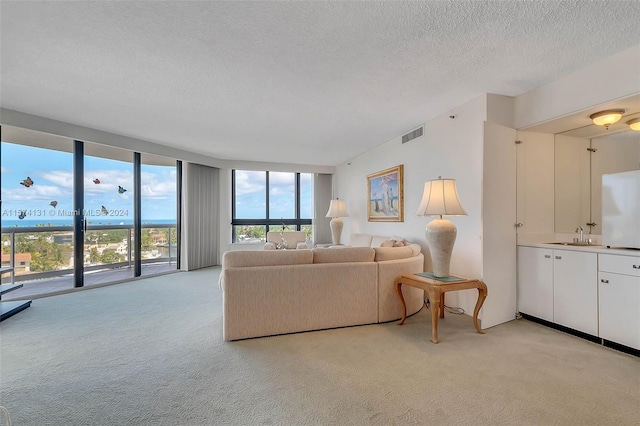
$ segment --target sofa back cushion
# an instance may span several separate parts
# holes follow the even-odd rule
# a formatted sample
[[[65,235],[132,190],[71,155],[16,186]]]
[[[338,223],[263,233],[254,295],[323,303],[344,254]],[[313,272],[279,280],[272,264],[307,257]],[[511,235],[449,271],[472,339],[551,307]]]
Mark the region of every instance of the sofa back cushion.
[[[417,254],[421,252],[415,253],[415,248],[408,246],[402,247],[374,247],[375,255],[375,262],[383,261],[401,259],[405,258],[409,258],[417,255]]]
[[[263,251],[228,251],[224,253],[222,261],[222,269],[234,267],[253,267],[266,266],[287,265],[312,264],[314,259],[312,250],[267,250]]]
[[[350,238],[349,244],[354,247],[371,247],[372,235],[368,234],[352,234]]]
[[[375,251],[369,247],[346,247],[342,248],[316,248],[308,252],[313,252],[313,263],[335,263],[358,262],[373,262],[375,258]]]

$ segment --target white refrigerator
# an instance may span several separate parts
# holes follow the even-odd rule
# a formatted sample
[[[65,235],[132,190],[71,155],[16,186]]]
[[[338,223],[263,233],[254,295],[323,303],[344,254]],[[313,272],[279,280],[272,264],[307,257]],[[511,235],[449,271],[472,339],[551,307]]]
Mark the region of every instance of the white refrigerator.
[[[610,247],[619,247],[640,249],[640,170],[602,175],[602,244]]]

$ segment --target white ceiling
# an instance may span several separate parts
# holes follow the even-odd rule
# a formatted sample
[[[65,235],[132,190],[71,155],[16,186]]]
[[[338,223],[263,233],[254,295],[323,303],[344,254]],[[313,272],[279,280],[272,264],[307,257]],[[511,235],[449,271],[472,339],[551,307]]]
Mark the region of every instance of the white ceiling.
[[[336,165],[404,133],[484,93],[518,95],[640,43],[640,1],[508,1],[314,2],[112,1],[47,2],[2,0],[0,4],[1,28],[1,107],[184,149],[218,158],[316,165]]]

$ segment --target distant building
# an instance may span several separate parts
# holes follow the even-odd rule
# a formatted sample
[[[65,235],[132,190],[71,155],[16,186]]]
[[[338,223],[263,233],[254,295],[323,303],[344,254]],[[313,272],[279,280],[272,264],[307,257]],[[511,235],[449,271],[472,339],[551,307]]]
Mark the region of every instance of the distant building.
[[[14,260],[14,271],[15,275],[19,275],[26,274],[30,273],[30,269],[31,253],[16,253]],[[1,256],[1,267],[10,267],[10,254],[4,254],[4,252]]]
[[[155,234],[151,234],[151,237],[155,245],[166,245],[168,242],[166,235],[167,234],[161,233],[153,233]]]
[[[53,237],[53,242],[56,244],[72,244],[73,242],[73,233],[66,233],[62,234],[54,234]]]

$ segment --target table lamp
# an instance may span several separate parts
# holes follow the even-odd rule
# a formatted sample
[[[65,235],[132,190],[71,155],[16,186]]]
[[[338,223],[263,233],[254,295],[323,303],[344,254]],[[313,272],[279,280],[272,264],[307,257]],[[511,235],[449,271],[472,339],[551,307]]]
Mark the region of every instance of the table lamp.
[[[430,221],[425,230],[426,238],[431,254],[433,269],[433,276],[438,277],[449,277],[450,260],[457,232],[455,225],[450,221],[442,218],[446,216],[466,216],[467,214],[460,202],[457,191],[455,179],[444,179],[440,177],[425,183],[422,200],[416,214],[420,216],[437,216],[441,218]]]
[[[343,221],[340,217],[348,217],[349,215],[346,209],[344,201],[339,199],[335,199],[330,201],[330,205],[326,217],[331,217],[330,226],[332,234],[332,241],[334,245],[340,245],[341,238],[341,234],[343,229]]]

